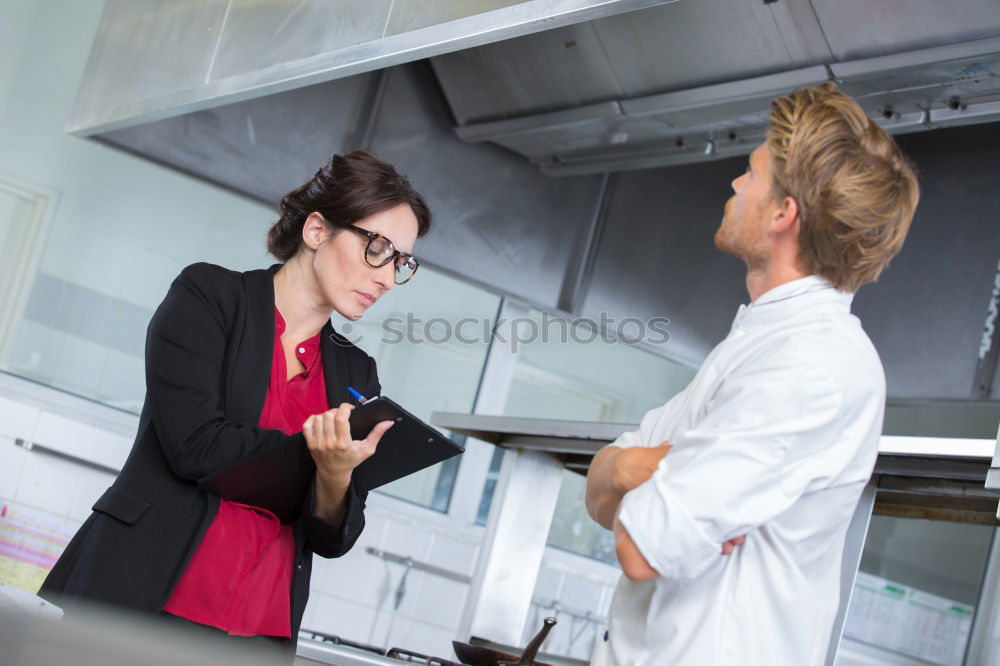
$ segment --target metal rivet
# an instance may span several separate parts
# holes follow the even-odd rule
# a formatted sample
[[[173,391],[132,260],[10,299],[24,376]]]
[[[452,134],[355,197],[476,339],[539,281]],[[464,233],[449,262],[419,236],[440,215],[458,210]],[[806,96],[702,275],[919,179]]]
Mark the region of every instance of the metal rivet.
[[[396,422],[399,423],[403,421],[403,418],[401,417],[397,417]]]
[[[427,441],[428,443],[432,443],[434,441],[433,438],[428,438]]]

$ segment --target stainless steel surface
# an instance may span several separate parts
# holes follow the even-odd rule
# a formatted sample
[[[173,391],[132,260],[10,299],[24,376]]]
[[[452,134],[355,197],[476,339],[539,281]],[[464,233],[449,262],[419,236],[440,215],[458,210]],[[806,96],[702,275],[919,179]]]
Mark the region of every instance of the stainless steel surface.
[[[982,470],[975,480],[958,480],[943,474],[933,477],[913,477],[892,475],[879,469],[878,494],[874,512],[884,515],[989,525],[1000,525],[995,516],[996,505],[1000,493],[984,487]]]
[[[165,4],[151,0],[135,1],[113,0],[107,5],[68,128],[73,134],[92,135],[378,69],[452,51],[660,4],[667,0],[479,0],[457,6],[449,0],[431,0],[420,4],[362,0],[345,2],[263,3],[247,0]],[[174,72],[168,79],[148,75],[165,67]]]
[[[995,445],[994,454],[987,475],[985,483],[985,487],[995,490],[1000,491],[1000,432],[998,432],[997,440]],[[996,517],[1000,521],[1000,502],[998,502]]]
[[[500,416],[490,416],[445,412],[433,412],[430,419],[432,424],[503,446],[510,446],[559,454],[568,453],[595,453],[624,433],[637,429],[639,424],[589,422]],[[878,455],[925,460],[930,464],[941,461],[966,462],[985,468],[993,454],[996,443],[992,440],[914,437],[881,436]]]
[[[335,152],[342,152],[370,139],[370,149],[396,165],[428,199],[435,217],[435,230],[417,246],[420,259],[428,265],[545,308],[556,308],[565,284],[578,268],[574,253],[586,245],[592,230],[591,221],[601,193],[602,176],[567,179],[540,178],[536,170],[517,156],[494,146],[469,145],[454,136],[450,113],[437,91],[433,75],[423,62],[375,74],[366,74],[102,135],[102,140],[274,206],[281,194],[305,181]],[[373,90],[380,95],[380,113],[374,118],[367,115]]]
[[[839,597],[840,601],[838,611],[832,630],[825,662],[826,666],[834,666],[842,638],[844,626],[865,544],[877,490],[875,481],[871,481],[865,486],[846,533],[841,570],[841,584]]]
[[[471,636],[485,637],[497,642],[515,645],[519,643],[530,611],[531,601],[562,479],[562,463],[556,458],[540,451],[508,450],[505,454],[484,537],[458,634],[458,639],[467,642]]]
[[[460,125],[615,99],[630,98],[753,77],[828,61],[830,56],[808,2],[801,0],[771,4],[755,2],[732,3],[725,0],[702,0],[671,4],[594,21],[586,28],[560,29],[438,57],[433,62]]]
[[[316,640],[300,635],[297,643],[295,664],[319,663],[340,666],[397,666],[402,662],[388,657],[345,645],[338,645]]]
[[[578,235],[576,244],[568,253],[577,260],[568,265],[562,284],[557,306],[562,311],[574,314],[579,313],[583,299],[589,287],[591,274],[603,228],[607,220],[611,194],[616,180],[614,174],[604,174],[600,186],[587,228],[585,233]]]
[[[546,172],[555,175],[585,171],[605,171],[609,165],[604,151],[610,151],[616,160],[621,160],[638,146],[683,136],[692,147],[701,149],[710,138],[722,143],[730,130],[743,134],[748,130],[765,126],[770,100],[775,96],[797,88],[819,84],[829,79],[828,69],[817,66],[744,80],[640,97],[629,98],[578,108],[459,127],[456,132],[465,140],[494,141],[542,165]],[[675,155],[661,148],[667,164]],[[636,166],[643,168],[656,165],[643,161]],[[700,161],[682,152],[686,157],[685,161]],[[704,159],[716,159],[718,155],[709,154]]]
[[[666,84],[670,92],[628,97],[617,92],[622,87],[600,83],[602,68],[574,61],[574,81],[580,79],[602,89],[585,97],[588,103],[569,106],[540,81],[525,84],[528,90],[545,97],[545,103],[531,99],[522,104],[519,114],[497,109],[483,121],[468,121],[456,128],[459,136],[468,141],[493,141],[525,156],[551,175],[573,175],[696,162],[749,152],[756,144],[747,139],[763,134],[770,100],[778,94],[832,79],[839,81],[890,133],[905,133],[955,125],[987,122],[999,118],[997,99],[1000,94],[1000,39],[994,37],[847,62],[835,62],[831,56],[814,65],[748,78],[730,78],[724,82],[698,87],[678,88],[676,80]],[[498,77],[510,76],[510,65],[498,75],[479,62],[473,72],[464,72],[452,61],[467,62],[462,53],[433,60],[447,97],[460,118],[467,99],[479,90],[492,91]],[[484,47],[503,54],[502,63],[534,63],[522,51],[557,38],[547,34]],[[664,17],[671,8],[666,7],[639,13],[653,17]],[[554,75],[552,69],[534,69],[536,79]],[[610,58],[623,58],[621,48],[603,54]],[[475,73],[486,78],[477,82],[468,80]],[[679,141],[683,144],[672,149],[670,143]]]
[[[601,240],[591,272],[591,282],[581,307],[583,315],[599,320],[601,312],[618,319],[634,316],[669,318],[669,340],[659,344],[641,343],[646,349],[696,367],[727,333],[739,305],[746,302],[745,271],[742,263],[719,252],[711,241],[726,199],[731,195],[730,181],[745,170],[745,162],[716,161],[682,167],[617,173]]]
[[[539,306],[555,309],[566,274],[578,260],[570,253],[589,233],[589,223],[600,194],[600,175],[565,180],[540,178],[535,168],[503,148],[467,144],[453,135],[450,111],[435,90],[436,84],[431,70],[419,64],[394,69],[391,74],[382,111],[374,135],[372,147],[377,154],[395,164],[427,198],[439,226],[417,248],[421,261]]]
[[[107,0],[94,43],[84,71],[67,127],[69,131],[103,124],[121,114],[113,110],[134,106],[142,107],[144,100],[154,100],[178,91],[195,90],[210,76],[216,45],[223,30],[230,4],[230,0],[209,0],[202,2],[163,3],[152,0]]]
[[[839,60],[873,56],[896,50],[915,49],[997,35],[1000,31],[1000,13],[994,0],[964,0],[942,4],[934,0],[908,0],[904,12],[894,0],[812,0],[812,4],[832,53]]]
[[[997,126],[983,125],[899,136],[903,149],[916,164],[921,187],[921,200],[904,248],[877,282],[860,289],[851,307],[875,345],[884,366],[890,398],[927,398],[968,400],[973,389],[986,309],[994,288],[1000,238],[1000,225],[995,225],[995,212],[1000,206],[1000,189],[987,184],[995,181],[1000,138]]]
[[[379,73],[369,73],[231,105],[222,106],[103,134],[101,140],[146,156],[199,178],[251,197],[273,208],[282,195],[306,181],[335,153],[359,147],[372,119],[369,114],[371,96],[379,89]]]
[[[430,420],[432,424],[499,445],[505,445],[514,438],[518,446],[556,452],[570,451],[595,453],[622,434],[637,428],[637,424],[604,423],[471,414],[444,412],[433,412]],[[550,445],[557,449],[547,449]]]
[[[416,561],[409,557],[385,551],[370,546],[365,549],[366,553],[377,557],[386,561],[404,565],[408,568],[419,571],[425,572],[435,576],[466,584],[470,583],[471,577],[461,574],[424,562]]]

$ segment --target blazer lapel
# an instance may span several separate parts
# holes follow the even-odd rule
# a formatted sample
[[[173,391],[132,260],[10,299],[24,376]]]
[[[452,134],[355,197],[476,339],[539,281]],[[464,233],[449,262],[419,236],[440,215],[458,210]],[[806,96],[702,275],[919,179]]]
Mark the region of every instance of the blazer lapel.
[[[255,424],[259,422],[269,384],[274,347],[274,298],[273,275],[282,265],[276,264],[267,269],[244,272],[244,283],[246,314],[242,331],[238,332],[240,341],[234,364],[231,383],[227,388],[227,399],[229,417],[231,421]]]
[[[331,408],[336,407],[345,402],[354,403],[347,389],[349,381],[346,354],[346,350],[338,340],[342,340],[335,332],[330,321],[326,322],[321,332],[321,351],[328,402]]]

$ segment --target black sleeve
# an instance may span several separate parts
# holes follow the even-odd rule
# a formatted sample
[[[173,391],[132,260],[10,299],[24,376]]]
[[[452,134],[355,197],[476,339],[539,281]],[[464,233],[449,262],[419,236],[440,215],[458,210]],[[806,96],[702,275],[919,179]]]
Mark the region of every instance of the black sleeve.
[[[289,437],[276,430],[266,430],[251,424],[234,424],[227,420],[221,405],[220,389],[228,336],[227,313],[237,295],[234,290],[227,290],[223,269],[205,264],[195,264],[182,271],[155,312],[148,327],[145,358],[146,368],[147,404],[167,461],[176,475],[184,479],[201,482],[269,448],[298,437],[305,447],[302,435]]]
[[[363,530],[365,523],[364,510],[368,492],[358,492],[352,482],[346,495],[343,515],[339,523],[334,524],[317,517],[314,512],[315,494],[315,478],[301,512],[307,547],[316,554],[326,558],[341,557],[353,547]],[[363,382],[358,382],[364,387],[363,394],[368,397],[379,395],[381,390],[374,359],[367,358],[367,374]]]

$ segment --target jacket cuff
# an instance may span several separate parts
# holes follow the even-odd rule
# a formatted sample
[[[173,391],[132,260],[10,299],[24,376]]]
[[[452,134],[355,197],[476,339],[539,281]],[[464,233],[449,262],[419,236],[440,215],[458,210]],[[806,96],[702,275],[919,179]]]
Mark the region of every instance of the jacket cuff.
[[[323,557],[338,557],[349,551],[360,535],[365,524],[364,511],[367,493],[358,493],[352,480],[345,496],[343,512],[338,523],[330,522],[315,515],[316,489],[315,477],[310,486],[309,494],[306,500],[303,515],[304,526],[310,550]]]
[[[710,565],[721,557],[721,539],[717,544],[707,537],[700,526],[681,501],[660,485],[654,474],[653,478],[624,495],[617,517],[646,561],[662,577],[675,580],[693,579],[702,574]]]

